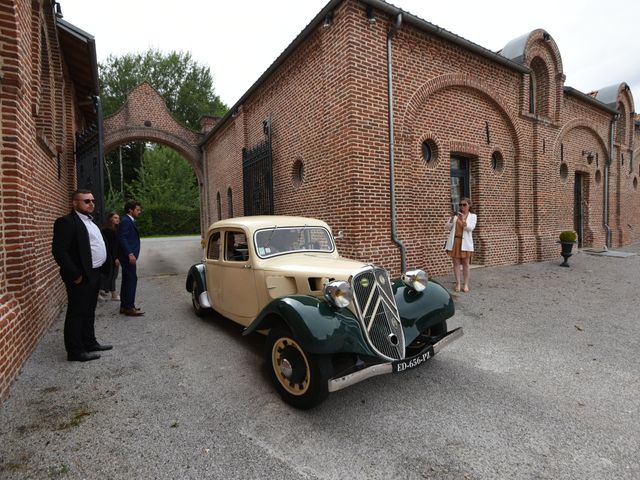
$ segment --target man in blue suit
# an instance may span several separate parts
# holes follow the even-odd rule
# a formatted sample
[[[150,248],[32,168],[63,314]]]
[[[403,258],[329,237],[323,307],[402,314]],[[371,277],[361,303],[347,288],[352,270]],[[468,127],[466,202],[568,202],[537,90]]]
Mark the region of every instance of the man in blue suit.
[[[135,201],[128,201],[124,207],[126,215],[122,217],[118,231],[118,256],[122,270],[121,293],[121,304],[120,313],[129,316],[140,316],[144,315],[144,311],[135,307],[135,299],[137,284],[136,264],[140,253],[140,236],[134,220],[141,214],[141,204]]]

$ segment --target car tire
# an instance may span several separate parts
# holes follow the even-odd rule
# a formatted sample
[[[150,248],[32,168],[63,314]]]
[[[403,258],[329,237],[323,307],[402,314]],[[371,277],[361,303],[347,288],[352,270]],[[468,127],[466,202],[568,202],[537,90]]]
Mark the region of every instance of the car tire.
[[[202,307],[199,301],[199,294],[200,294],[197,281],[195,278],[192,278],[191,290],[192,302],[193,310],[197,316],[202,317],[206,315],[209,309]]]
[[[430,328],[429,334],[432,336],[442,336],[446,334],[447,332],[447,322],[448,321],[444,320],[442,322],[438,324],[431,327]]]
[[[410,345],[407,345],[406,350],[407,356],[412,356],[417,354],[425,348],[429,342],[432,344],[435,336],[437,341],[439,337],[443,337],[447,332],[447,321],[444,320],[436,324],[423,331]]]
[[[272,328],[267,338],[266,351],[266,358],[271,378],[276,390],[285,402],[296,408],[304,410],[312,408],[325,400],[328,395],[328,382],[332,374],[331,358],[326,355],[312,355],[307,353],[289,331],[281,328]]]

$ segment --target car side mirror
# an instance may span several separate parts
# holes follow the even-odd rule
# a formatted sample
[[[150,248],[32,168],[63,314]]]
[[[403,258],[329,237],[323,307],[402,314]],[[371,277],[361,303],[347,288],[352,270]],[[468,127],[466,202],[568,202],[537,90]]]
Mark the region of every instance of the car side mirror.
[[[346,234],[342,231],[338,231],[338,234],[335,236],[334,237],[335,240],[340,240],[346,237]]]

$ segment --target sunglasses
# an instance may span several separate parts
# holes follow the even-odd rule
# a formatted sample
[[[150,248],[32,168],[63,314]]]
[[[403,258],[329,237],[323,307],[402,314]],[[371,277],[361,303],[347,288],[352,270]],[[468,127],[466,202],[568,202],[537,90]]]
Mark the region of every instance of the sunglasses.
[[[466,203],[460,203],[457,205],[462,206],[468,206],[468,204]]]
[[[94,203],[95,205],[95,199],[83,199],[82,201],[86,204]]]

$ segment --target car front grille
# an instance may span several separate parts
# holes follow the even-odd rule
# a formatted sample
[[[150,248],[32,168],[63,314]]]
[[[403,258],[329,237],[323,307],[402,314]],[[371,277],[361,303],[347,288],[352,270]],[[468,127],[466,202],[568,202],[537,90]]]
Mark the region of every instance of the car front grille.
[[[352,277],[351,281],[355,299],[356,308],[365,333],[372,348],[382,356],[389,360],[397,360],[405,357],[405,341],[398,310],[393,293],[391,282],[388,273],[382,268],[369,266],[359,271]]]

